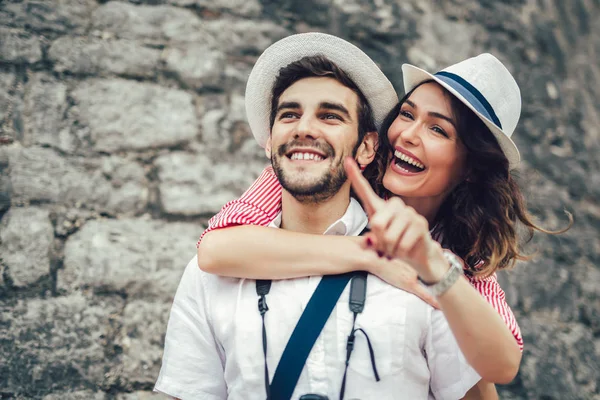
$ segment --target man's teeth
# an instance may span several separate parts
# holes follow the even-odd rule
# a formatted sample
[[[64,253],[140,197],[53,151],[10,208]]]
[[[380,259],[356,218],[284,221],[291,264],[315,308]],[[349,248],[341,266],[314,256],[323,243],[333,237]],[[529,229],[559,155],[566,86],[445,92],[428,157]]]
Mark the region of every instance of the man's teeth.
[[[314,153],[307,153],[309,152],[304,153],[298,152],[296,152],[291,155],[290,159],[293,160],[312,160],[319,161],[323,160],[323,157]]]
[[[403,153],[399,151],[395,151],[394,155],[401,160],[417,167],[421,169],[424,169],[424,165],[421,163],[415,160],[411,157],[406,155]]]

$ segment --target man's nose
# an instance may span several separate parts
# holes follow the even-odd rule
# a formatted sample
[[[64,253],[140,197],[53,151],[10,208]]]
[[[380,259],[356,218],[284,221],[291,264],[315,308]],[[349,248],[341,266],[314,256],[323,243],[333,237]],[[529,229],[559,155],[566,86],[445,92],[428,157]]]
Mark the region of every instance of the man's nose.
[[[310,115],[304,114],[300,119],[296,127],[296,137],[301,138],[309,138],[316,139],[319,135],[315,125],[315,117]]]

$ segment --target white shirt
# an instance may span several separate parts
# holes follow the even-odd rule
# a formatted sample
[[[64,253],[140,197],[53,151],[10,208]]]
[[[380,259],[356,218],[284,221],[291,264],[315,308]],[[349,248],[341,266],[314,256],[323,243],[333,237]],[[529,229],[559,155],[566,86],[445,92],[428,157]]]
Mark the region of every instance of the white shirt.
[[[257,305],[258,299],[254,280],[221,277],[205,273],[199,269],[195,258],[187,265],[174,300],[167,329],[162,367],[154,390],[183,399],[266,399],[262,340],[262,322]],[[414,295],[391,286],[370,274],[367,281],[367,295],[364,311],[357,316],[356,327],[366,330],[373,345],[380,382],[375,381],[366,340],[362,334],[358,333],[349,366],[345,394],[345,399],[459,399],[481,378],[465,361],[442,313],[434,309]],[[331,399],[338,399],[344,370],[347,337],[352,327],[353,316],[348,307],[349,284],[345,289],[310,353],[292,397],[296,399],[307,393],[325,394]],[[267,300],[266,326],[268,341],[268,365],[271,380],[287,343],[302,313],[319,282],[321,276],[273,281]],[[344,216],[329,227],[325,234],[358,235],[368,223],[360,204],[352,200]],[[280,216],[273,224],[280,224]]]

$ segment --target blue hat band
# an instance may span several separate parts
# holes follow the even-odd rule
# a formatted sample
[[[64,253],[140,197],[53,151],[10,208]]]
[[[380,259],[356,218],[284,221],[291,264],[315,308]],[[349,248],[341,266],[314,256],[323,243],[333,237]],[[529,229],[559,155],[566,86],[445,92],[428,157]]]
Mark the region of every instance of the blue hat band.
[[[434,75],[452,88],[465,98],[475,109],[475,110],[494,123],[498,128],[502,129],[502,126],[493,108],[479,90],[473,86],[467,81],[458,75],[445,71],[440,71]]]

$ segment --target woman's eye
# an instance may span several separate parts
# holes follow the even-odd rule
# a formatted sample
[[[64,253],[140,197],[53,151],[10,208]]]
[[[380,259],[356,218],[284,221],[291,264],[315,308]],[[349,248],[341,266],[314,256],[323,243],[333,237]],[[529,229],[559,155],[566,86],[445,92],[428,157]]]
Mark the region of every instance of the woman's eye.
[[[447,133],[441,128],[439,126],[436,126],[432,127],[432,130],[437,133],[443,135],[445,137],[449,137]]]
[[[401,116],[412,120],[413,119],[413,115],[408,111],[404,110],[400,110],[399,115]]]

